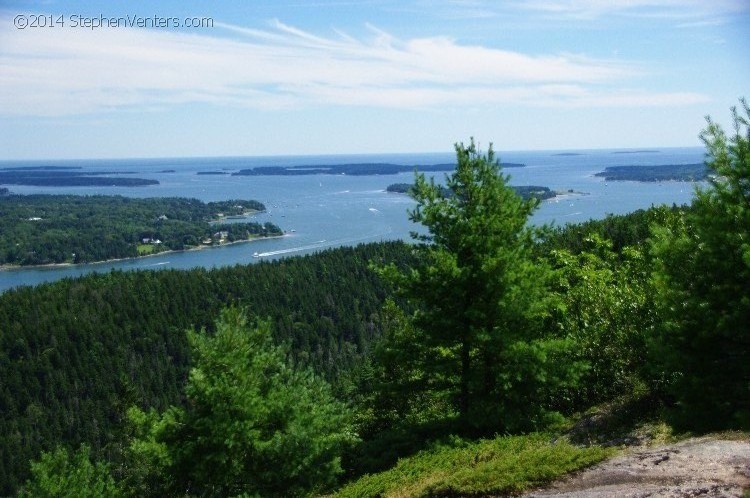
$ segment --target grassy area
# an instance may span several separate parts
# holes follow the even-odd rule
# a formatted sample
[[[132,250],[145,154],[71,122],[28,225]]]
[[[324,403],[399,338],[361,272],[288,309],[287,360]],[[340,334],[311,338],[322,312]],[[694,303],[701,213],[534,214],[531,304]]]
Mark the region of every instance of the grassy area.
[[[151,244],[138,244],[137,249],[139,255],[141,256],[150,254],[154,253],[155,249],[155,246]]]
[[[547,483],[560,476],[596,463],[612,455],[616,450],[594,446],[586,448],[577,447],[563,440],[551,443],[551,436],[543,434],[533,434],[522,436],[508,436],[476,442],[467,442],[456,439],[451,444],[440,445],[399,461],[395,467],[381,473],[365,476],[341,489],[333,496],[338,498],[357,497],[391,497],[396,498],[436,496],[505,494],[529,489]]]

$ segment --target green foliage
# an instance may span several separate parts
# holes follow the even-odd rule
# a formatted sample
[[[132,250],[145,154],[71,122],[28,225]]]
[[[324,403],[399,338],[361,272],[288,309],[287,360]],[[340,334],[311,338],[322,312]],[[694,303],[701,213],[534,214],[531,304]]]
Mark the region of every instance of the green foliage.
[[[428,351],[421,343],[422,338],[420,333],[406,314],[390,297],[384,305],[381,315],[382,336],[376,343],[373,353],[375,390],[373,398],[367,401],[373,412],[373,420],[368,432],[380,431],[398,424],[416,425],[457,414],[443,388],[422,366],[429,363]]]
[[[556,193],[547,187],[539,186],[510,186],[514,191],[525,200],[532,198],[540,200],[544,200],[552,198],[556,196]],[[387,192],[409,194],[411,195],[414,188],[414,184],[402,183],[397,183],[389,185],[386,189]],[[450,194],[450,190],[447,188],[441,188],[441,194],[446,196]]]
[[[657,322],[649,265],[642,250],[630,246],[622,249],[619,255],[611,249],[611,245],[595,232],[583,241],[585,250],[575,255],[566,250],[553,250],[549,255],[557,271],[559,303],[554,319],[556,323],[575,344],[574,356],[589,366],[578,385],[557,402],[567,409],[584,409],[591,405],[632,391],[641,381],[640,375],[646,365],[647,349],[646,343]]]
[[[92,463],[90,456],[90,447],[83,445],[71,456],[66,449],[59,447],[52,452],[44,452],[39,460],[31,463],[32,477],[18,496],[27,497],[70,498],[90,498],[117,497],[123,495],[110,474],[109,465],[100,462]]]
[[[236,223],[212,224],[208,222],[227,216],[266,210],[261,202],[250,200],[233,200],[204,203],[195,199],[179,198],[151,198],[141,199],[116,196],[31,195],[25,196],[0,196],[0,264],[34,265],[66,262],[79,263],[129,257],[167,250],[180,250],[197,245],[217,232],[226,232],[225,242],[233,242],[259,236],[280,235],[282,230],[270,223]]]
[[[243,493],[262,496],[300,496],[330,487],[340,472],[340,455],[344,447],[356,440],[349,428],[349,415],[342,404],[334,400],[327,384],[307,370],[295,368],[288,363],[284,349],[273,344],[268,322],[249,324],[244,314],[236,308],[224,311],[217,322],[215,335],[191,332],[189,336],[195,362],[185,390],[188,402],[185,407],[171,407],[158,419],[133,409],[130,414],[140,433],[131,446],[132,460],[148,462],[147,467],[161,475],[172,494],[185,492],[191,495],[212,496],[231,496]]]
[[[168,406],[182,403],[191,357],[185,329],[206,327],[211,332],[221,309],[235,302],[272,321],[275,341],[290,344],[289,356],[295,364],[308,366],[331,381],[337,381],[343,372],[365,363],[372,341],[380,335],[380,311],[389,289],[368,266],[370,261],[395,262],[400,268],[413,259],[408,247],[399,241],[334,249],[310,256],[249,265],[212,269],[118,272],[92,275],[3,292],[0,299],[0,496],[12,495],[29,475],[28,462],[58,445],[76,447],[83,442],[89,444],[95,457],[110,460],[119,469],[124,413],[132,404],[164,411]]]
[[[713,175],[709,189],[698,189],[692,210],[677,221],[658,230],[653,249],[656,260],[654,279],[665,318],[655,342],[655,359],[662,365],[672,382],[670,388],[677,402],[674,412],[675,420],[681,427],[704,430],[723,428],[750,428],[750,125],[750,109],[743,99],[740,113],[733,107],[734,133],[729,137],[720,126],[707,117],[708,126],[700,135],[707,148],[707,164]]]
[[[428,234],[413,236],[422,242],[417,266],[407,273],[388,267],[383,272],[415,306],[413,342],[420,345],[421,352],[412,355],[412,362],[425,373],[423,382],[431,389],[448,393],[461,417],[472,425],[516,430],[533,426],[544,418],[549,391],[575,381],[579,369],[575,366],[548,371],[572,344],[568,341],[555,339],[548,341],[541,327],[547,306],[546,286],[550,276],[548,267],[532,258],[535,233],[526,223],[539,201],[521,199],[508,184],[491,149],[483,156],[473,142],[468,146],[456,145],[457,168],[446,180],[447,196],[442,187],[418,173],[413,191],[417,205],[409,217],[427,229]]]
[[[533,434],[524,436],[508,436],[471,443],[455,439],[449,444],[444,444],[399,461],[395,467],[382,473],[365,476],[339,490],[334,496],[342,498],[387,497],[469,496],[488,496],[514,494],[549,482],[562,475],[594,464],[611,455],[614,451],[598,447],[580,448],[563,441],[550,442],[550,437],[542,434]]]
[[[655,206],[648,209],[641,209],[622,215],[609,215],[603,219],[588,221],[576,224],[570,224],[545,231],[542,238],[536,248],[536,254],[540,257],[545,257],[553,250],[565,249],[574,254],[578,254],[591,249],[590,238],[594,235],[611,242],[612,250],[619,256],[625,247],[646,246],[651,235],[651,227],[656,224],[663,224],[678,214],[690,209],[689,206],[674,206]]]
[[[729,138],[712,121],[703,135],[714,177],[690,208],[661,207],[541,232],[527,226],[537,202],[523,200],[507,185],[491,150],[482,156],[474,144],[457,146],[458,168],[442,188],[418,174],[414,194],[418,204],[410,217],[427,228],[414,247],[395,242],[332,250],[308,257],[211,270],[109,273],[9,291],[0,296],[0,495],[12,494],[29,475],[28,460],[38,458],[25,491],[37,495],[92,485],[116,493],[108,465],[91,463],[90,455],[108,460],[121,489],[134,496],[182,494],[300,495],[327,489],[342,469],[338,457],[357,432],[364,440],[346,454],[345,466],[350,476],[382,469],[433,444],[434,449],[405,460],[389,472],[365,478],[342,491],[345,496],[513,493],[603,456],[545,443],[541,435],[468,444],[447,436],[473,437],[504,431],[525,431],[551,423],[563,413],[632,394],[630,408],[611,405],[621,419],[637,418],[661,401],[643,371],[665,381],[675,402],[674,419],[686,428],[747,428],[750,423],[750,238],[749,111],[743,101],[745,117],[735,113],[735,134]],[[233,214],[234,204],[196,206],[168,200],[175,235],[195,223],[208,225],[201,212]],[[91,205],[73,197],[81,218],[49,227],[35,263],[52,258],[56,241],[66,241]],[[235,308],[214,321],[221,309],[234,303],[269,319],[251,324]],[[146,207],[116,196],[112,202],[134,215]],[[12,208],[18,221],[32,217],[20,203]],[[349,415],[332,392],[358,409]],[[308,370],[335,382],[333,391]],[[58,447],[75,447],[88,443],[73,456]],[[110,249],[122,246],[115,237],[103,240]],[[133,439],[125,440],[124,425],[129,425]],[[140,237],[125,242],[137,250]],[[392,295],[387,283],[394,283],[400,294]],[[31,224],[13,237],[28,236]],[[380,266],[381,280],[368,263]]]

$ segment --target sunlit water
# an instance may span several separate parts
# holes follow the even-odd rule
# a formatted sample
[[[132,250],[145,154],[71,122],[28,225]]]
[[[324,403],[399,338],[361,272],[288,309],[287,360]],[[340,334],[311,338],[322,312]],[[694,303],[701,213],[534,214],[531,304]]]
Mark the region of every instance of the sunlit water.
[[[287,232],[286,236],[203,250],[167,253],[144,258],[94,264],[47,268],[29,268],[0,271],[0,291],[20,285],[31,285],[97,271],[144,269],[183,269],[253,263],[259,261],[309,253],[336,246],[395,239],[409,239],[409,232],[418,228],[408,220],[407,211],[415,205],[407,195],[384,192],[388,184],[413,182],[413,174],[358,176],[345,175],[263,176],[197,175],[199,171],[234,171],[255,166],[381,162],[404,164],[434,164],[454,161],[453,154],[395,154],[391,155],[354,155],[320,156],[135,160],[0,162],[0,167],[51,165],[80,166],[89,171],[129,171],[138,177],[156,179],[161,184],[147,187],[41,187],[7,186],[15,194],[39,193],[92,195],[99,194],[139,197],[193,197],[205,201],[233,199],[255,199],[264,203],[269,210],[250,219],[260,222],[271,221]],[[543,202],[533,217],[532,223],[552,223],[559,225],[628,212],[656,204],[690,203],[695,185],[683,182],[644,183],[638,182],[607,182],[593,175],[608,166],[629,165],[685,164],[703,162],[703,150],[699,148],[679,148],[623,154],[605,150],[579,151],[581,155],[559,155],[552,151],[500,153],[502,161],[524,163],[527,167],[506,169],[513,185],[541,185],[560,191],[572,190],[586,194],[565,195]],[[445,173],[435,173],[439,180]]]

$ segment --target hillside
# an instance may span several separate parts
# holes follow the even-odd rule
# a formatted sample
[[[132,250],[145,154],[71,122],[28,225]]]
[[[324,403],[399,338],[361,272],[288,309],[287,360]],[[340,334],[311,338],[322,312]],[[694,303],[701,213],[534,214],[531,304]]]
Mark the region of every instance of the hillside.
[[[11,494],[28,475],[28,461],[60,444],[73,448],[86,441],[97,455],[112,455],[123,436],[124,411],[131,405],[161,409],[184,400],[181,394],[191,361],[185,330],[211,328],[222,307],[235,303],[246,307],[252,314],[271,319],[277,342],[290,342],[294,362],[312,366],[327,379],[335,379],[360,362],[381,330],[379,315],[387,292],[385,286],[368,267],[371,261],[406,263],[411,257],[403,243],[383,243],[327,251],[316,255],[213,270],[112,272],[12,290],[0,295],[0,472],[0,496]]]

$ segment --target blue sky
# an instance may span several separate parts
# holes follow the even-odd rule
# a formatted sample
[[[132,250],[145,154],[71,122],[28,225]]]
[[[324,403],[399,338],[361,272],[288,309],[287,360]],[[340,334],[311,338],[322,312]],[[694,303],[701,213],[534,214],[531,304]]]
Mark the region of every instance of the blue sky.
[[[750,0],[442,0],[342,0],[225,2],[163,1],[156,6],[146,1],[5,1],[0,4],[0,159],[274,155],[451,151],[453,143],[474,138],[499,150],[630,148],[697,145],[705,114],[728,125],[729,109],[742,96],[750,96]],[[211,18],[214,27],[172,27],[188,17]],[[170,27],[126,27],[127,22],[169,18]],[[35,16],[52,16],[55,26],[18,29],[13,22],[44,23]],[[79,27],[83,22],[96,23],[102,18],[121,18],[109,27]]]

